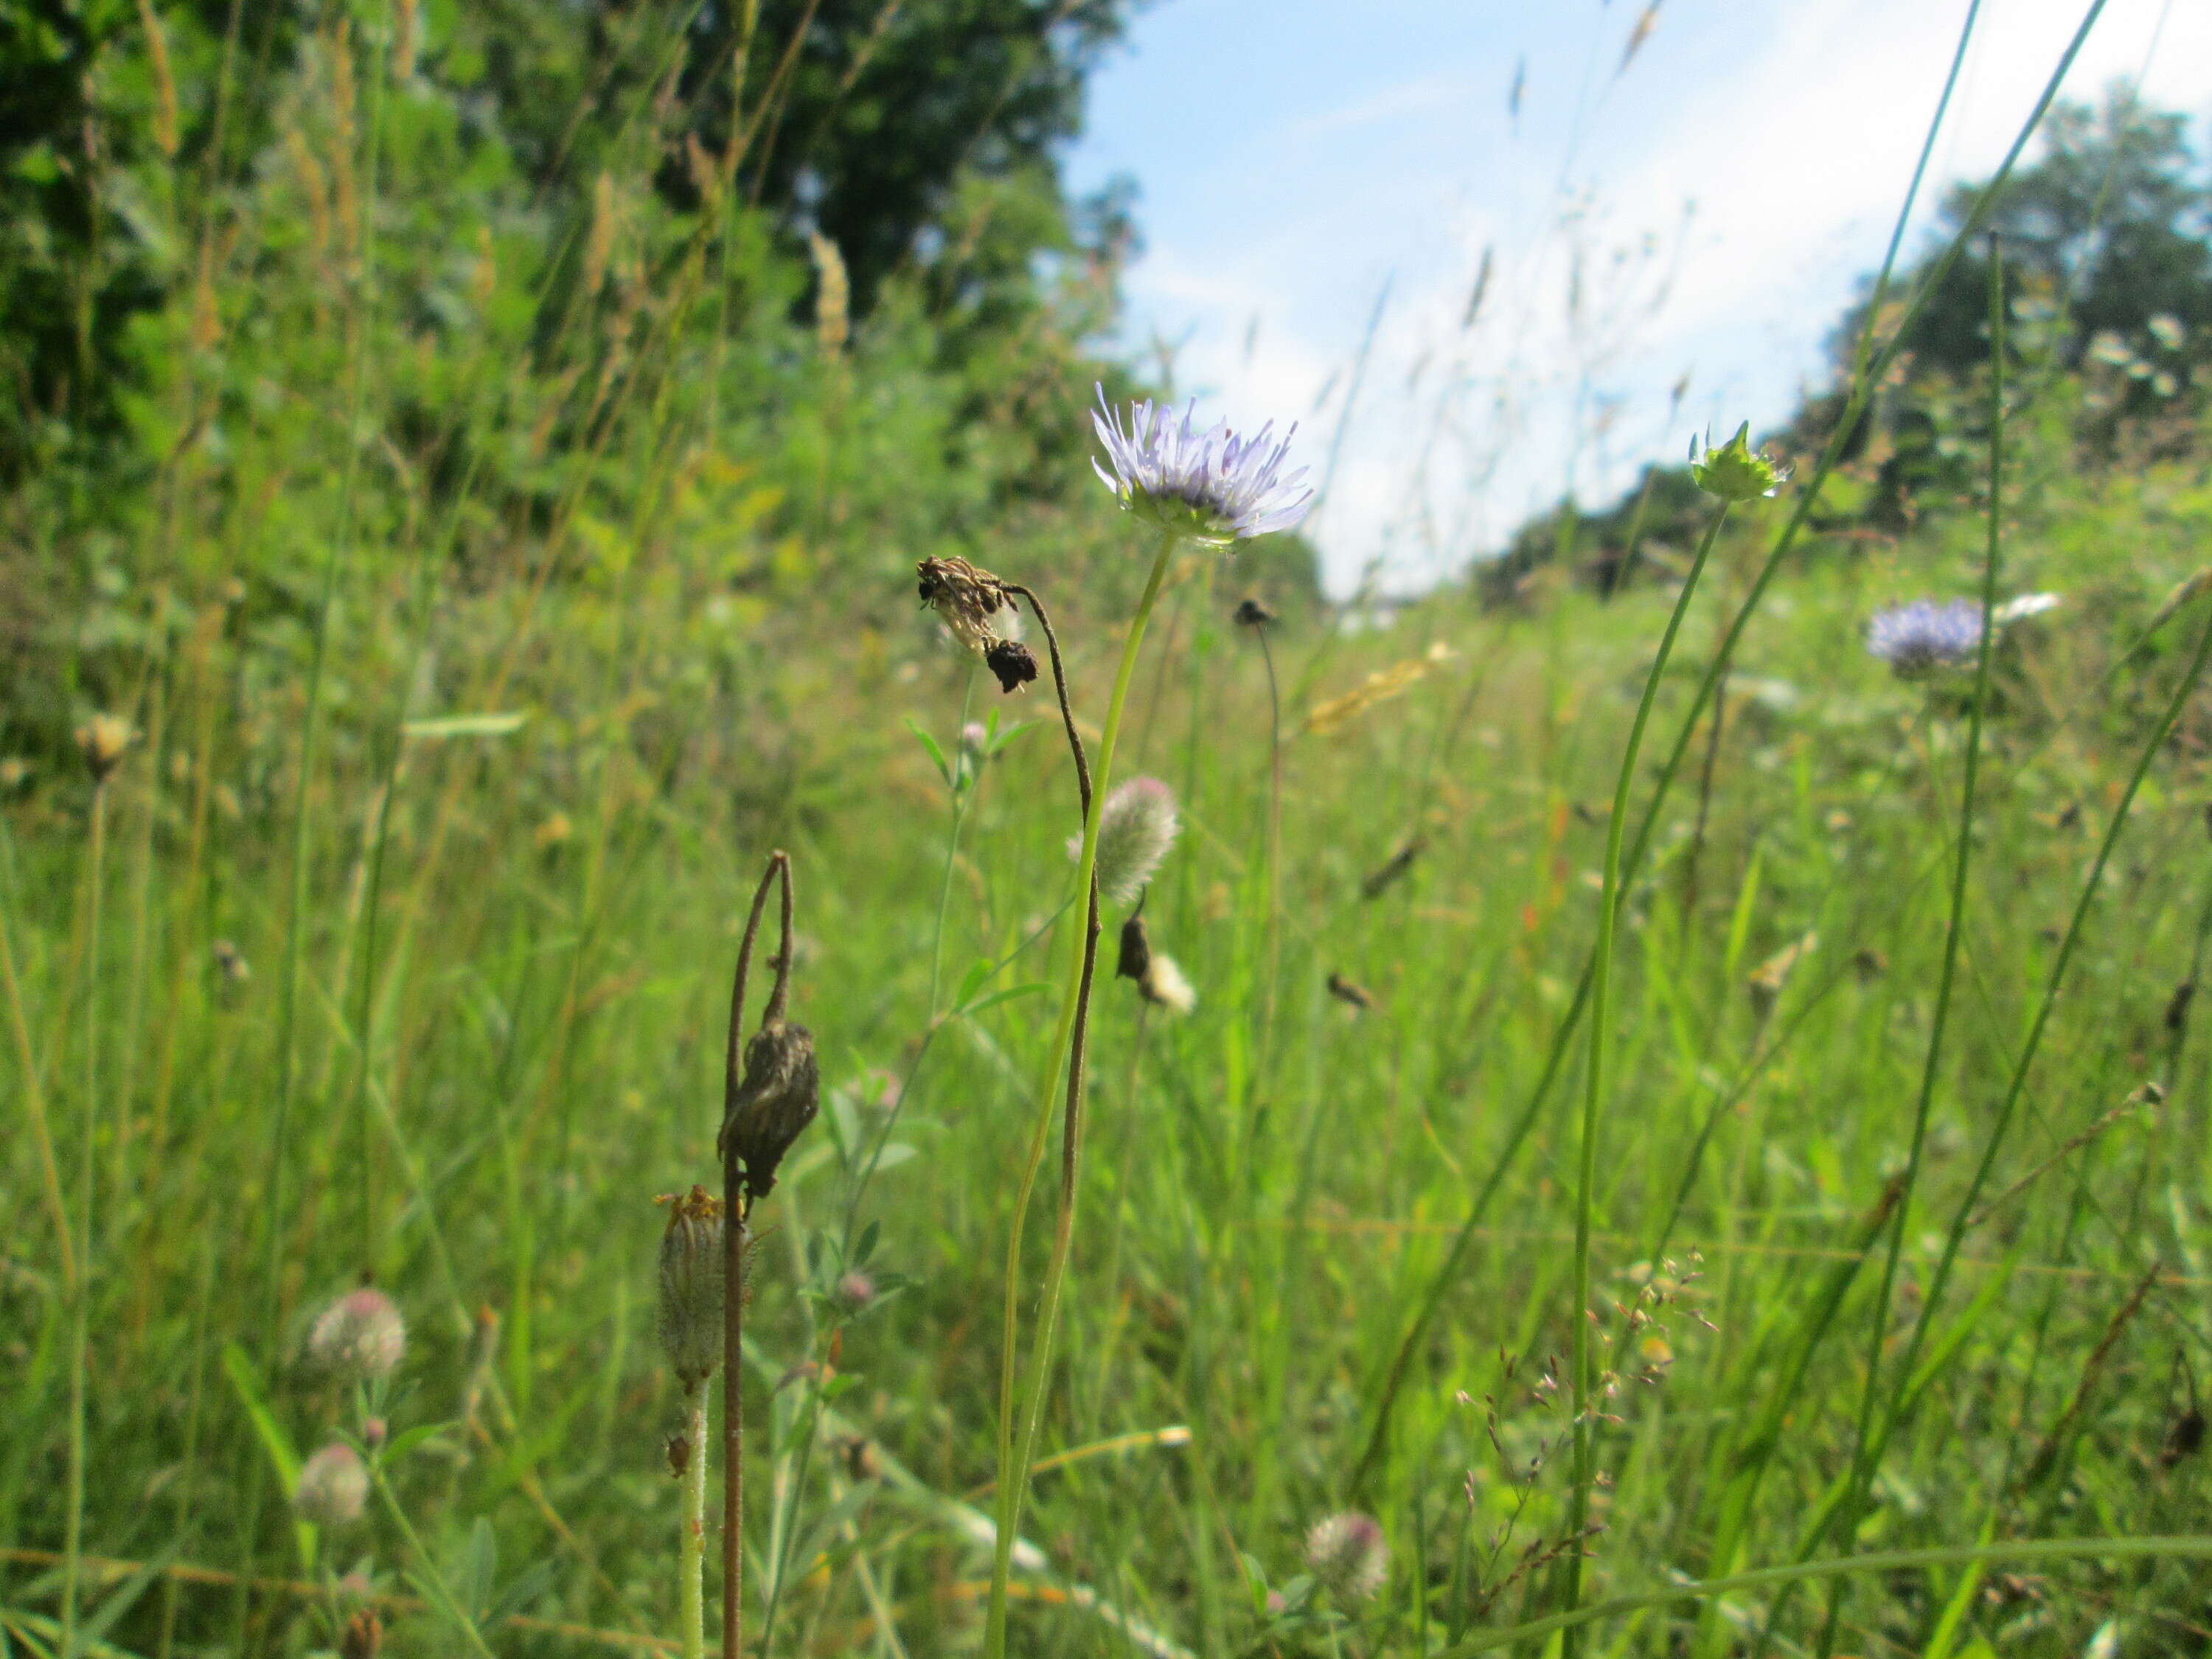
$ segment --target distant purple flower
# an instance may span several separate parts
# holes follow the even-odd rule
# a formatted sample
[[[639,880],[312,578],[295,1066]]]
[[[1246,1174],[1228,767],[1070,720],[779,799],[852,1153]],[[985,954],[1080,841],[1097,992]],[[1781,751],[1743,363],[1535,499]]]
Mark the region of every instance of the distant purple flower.
[[[1307,468],[1283,472],[1295,424],[1279,442],[1272,442],[1272,422],[1253,437],[1239,438],[1222,422],[1200,433],[1194,425],[1194,399],[1181,420],[1148,400],[1134,403],[1125,411],[1107,404],[1101,386],[1093,422],[1115,471],[1110,474],[1094,459],[1093,466],[1127,512],[1217,548],[1298,524],[1310,509],[1315,491],[1299,487]]]
[[[1888,664],[1901,678],[1923,674],[1938,666],[1962,663],[1975,655],[1983,632],[1980,606],[1971,600],[1960,599],[1942,603],[1922,599],[1877,612],[1869,624],[1866,644],[1869,653]]]

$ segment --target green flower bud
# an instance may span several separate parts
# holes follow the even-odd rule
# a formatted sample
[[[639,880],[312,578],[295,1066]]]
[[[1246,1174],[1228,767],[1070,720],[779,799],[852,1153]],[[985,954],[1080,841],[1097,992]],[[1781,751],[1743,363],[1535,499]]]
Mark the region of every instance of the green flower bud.
[[[688,1394],[717,1370],[723,1357],[726,1272],[725,1231],[721,1202],[696,1184],[688,1194],[662,1200],[671,1203],[669,1223],[659,1248],[657,1335],[672,1368]]]
[[[1788,470],[1750,448],[1747,421],[1729,441],[1717,448],[1701,448],[1696,439],[1692,438],[1689,463],[1692,477],[1699,489],[1724,501],[1738,503],[1774,495],[1789,476]]]

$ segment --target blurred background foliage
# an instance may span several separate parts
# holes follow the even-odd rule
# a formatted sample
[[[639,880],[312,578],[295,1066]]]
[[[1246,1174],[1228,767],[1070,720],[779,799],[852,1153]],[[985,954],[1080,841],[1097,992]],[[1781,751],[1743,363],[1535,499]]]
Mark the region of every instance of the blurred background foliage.
[[[690,599],[738,624],[813,594],[865,629],[899,626],[896,573],[926,554],[978,553],[984,531],[1071,536],[1077,558],[1103,524],[1086,459],[1091,383],[1127,384],[1097,344],[1116,317],[1118,273],[1135,246],[1127,184],[1074,201],[1060,185],[1054,149],[1080,122],[1084,71],[1123,24],[1125,0],[810,0],[730,5],[683,0],[556,5],[396,0],[389,8],[216,0],[8,0],[0,9],[0,699],[19,747],[51,756],[87,708],[132,701],[132,674],[197,626],[260,644],[270,684],[287,684],[323,644],[354,665],[401,636],[366,626],[380,605],[321,606],[337,572],[394,608],[534,609],[543,595],[615,585],[642,550],[680,565]],[[1273,556],[1292,593],[1316,592],[1310,549]]]

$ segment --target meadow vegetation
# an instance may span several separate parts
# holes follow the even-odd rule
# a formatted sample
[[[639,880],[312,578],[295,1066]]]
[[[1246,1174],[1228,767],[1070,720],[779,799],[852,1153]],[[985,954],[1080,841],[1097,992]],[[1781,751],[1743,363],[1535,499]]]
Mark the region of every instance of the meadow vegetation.
[[[978,0],[961,7],[83,4],[0,6],[0,64],[21,92],[0,153],[0,1654],[678,1653],[687,1620],[679,1524],[704,1448],[654,1328],[662,1197],[715,1186],[732,959],[770,849],[792,860],[791,1012],[812,1031],[822,1103],[757,1208],[745,1329],[747,1640],[762,1654],[965,1652],[983,1640],[993,1561],[1008,1243],[1078,914],[1079,800],[1050,673],[1011,695],[915,597],[917,562],[968,557],[1048,603],[1089,752],[1154,550],[1091,477],[1090,400],[1143,390],[1100,346],[1133,234],[1126,198],[1068,203],[1051,163],[1117,7]],[[1128,896],[1109,893],[1088,1037],[1088,1153],[1010,1595],[1008,1646],[1024,1654],[1462,1654],[1485,1644],[1682,1656],[2199,1654],[2212,1632],[2201,1388],[2212,1388],[2211,1061],[2191,1012],[2212,933],[2212,494],[2200,367],[2212,349],[2205,185],[2178,124],[2124,97],[2054,114],[2007,187],[1961,186],[1942,233],[1838,326],[1838,383],[1771,440],[1796,476],[1727,514],[1690,470],[1656,469],[1616,508],[1562,507],[1462,582],[1395,606],[1329,601],[1297,535],[1166,553],[1112,772],[1170,791],[1181,828],[1140,897],[1146,940],[1188,983],[1113,976]],[[1922,596],[2000,610],[1982,652],[1899,674],[1866,648],[1873,615]],[[1012,1267],[1025,1321],[1053,1246],[1042,1188]],[[1609,984],[1589,995],[1606,888],[1619,890]],[[1649,687],[1641,763],[1620,763]]]

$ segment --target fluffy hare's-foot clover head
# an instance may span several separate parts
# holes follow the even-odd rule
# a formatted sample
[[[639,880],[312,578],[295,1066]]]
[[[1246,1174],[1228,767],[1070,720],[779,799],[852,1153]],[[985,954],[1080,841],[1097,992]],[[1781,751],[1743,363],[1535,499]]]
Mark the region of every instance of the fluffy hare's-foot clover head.
[[[1106,404],[1102,386],[1093,422],[1114,471],[1110,473],[1094,459],[1094,468],[1125,509],[1171,532],[1215,548],[1296,526],[1311,508],[1315,491],[1300,486],[1307,469],[1284,470],[1295,427],[1275,442],[1271,422],[1252,437],[1240,438],[1223,422],[1200,433],[1194,424],[1194,401],[1181,419],[1148,400],[1133,403],[1126,411]]]

